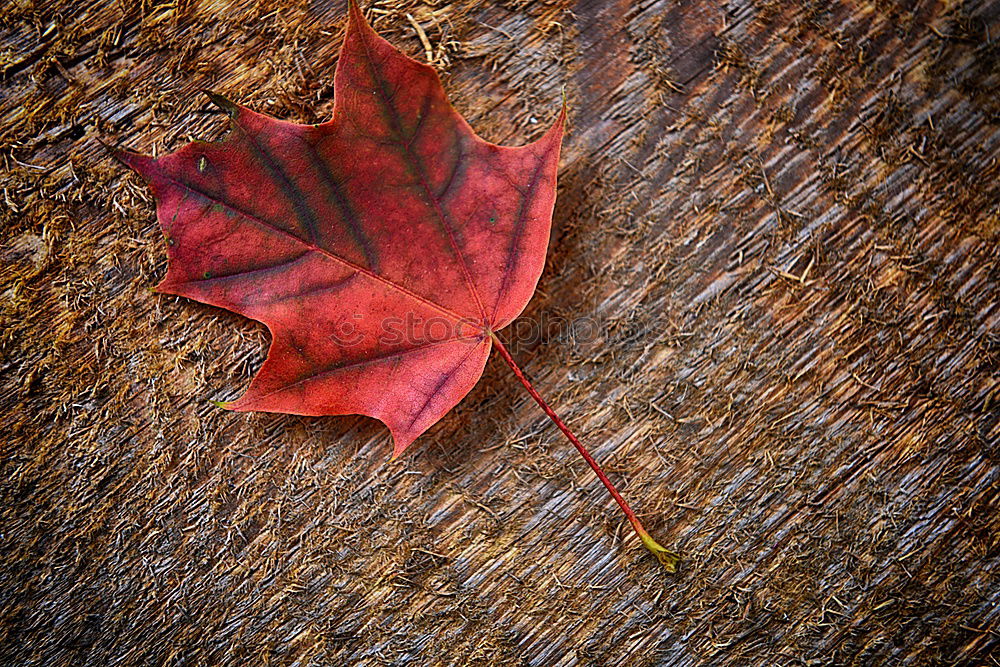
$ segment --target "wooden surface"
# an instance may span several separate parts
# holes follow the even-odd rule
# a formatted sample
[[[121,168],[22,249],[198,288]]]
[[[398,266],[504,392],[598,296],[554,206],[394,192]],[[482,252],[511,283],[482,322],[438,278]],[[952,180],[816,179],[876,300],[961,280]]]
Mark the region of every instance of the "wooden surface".
[[[572,108],[549,260],[536,297],[519,323],[543,322],[542,336],[513,341],[514,356],[620,484],[656,538],[686,556],[680,574],[668,577],[640,546],[596,479],[494,356],[476,390],[402,459],[390,463],[388,431],[370,419],[227,414],[207,401],[238,396],[267,350],[263,327],[218,309],[150,292],[166,265],[148,189],[104,155],[97,140],[158,152],[225,132],[226,122],[197,91],[207,87],[281,118],[315,123],[328,115],[346,2],[315,0],[258,8],[258,2],[99,3],[14,1],[0,17],[2,234],[0,366],[0,663],[21,665],[186,664],[402,665],[1000,664],[1000,374],[1000,2],[688,2],[607,0],[376,2],[369,5],[377,30],[417,58],[428,55],[407,13],[421,26],[451,98],[484,138],[510,144],[533,139],[554,119],[563,87]]]

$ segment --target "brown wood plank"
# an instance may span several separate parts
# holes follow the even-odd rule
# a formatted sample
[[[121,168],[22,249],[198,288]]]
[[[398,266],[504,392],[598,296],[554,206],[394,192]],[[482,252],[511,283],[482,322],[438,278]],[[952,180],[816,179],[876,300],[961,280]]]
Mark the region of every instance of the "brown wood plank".
[[[454,103],[488,140],[518,143],[537,137],[556,114],[563,88],[572,108],[549,261],[537,295],[510,333],[513,351],[537,386],[601,460],[660,541],[684,552],[683,570],[670,578],[645,554],[588,468],[494,358],[474,392],[399,461],[389,463],[389,434],[374,420],[230,414],[206,400],[237,396],[266,353],[263,328],[227,312],[149,291],[166,266],[147,188],[103,155],[98,139],[156,152],[222,134],[226,122],[197,91],[208,88],[283,118],[315,123],[328,115],[345,6],[340,0],[287,3],[13,2],[0,19],[0,208],[4,262],[0,270],[0,462],[0,657],[5,664],[396,664],[401,665],[998,664],[1000,596],[1000,2],[688,2],[607,0],[372,2],[369,11],[381,33],[419,58],[425,51],[406,14],[423,26]]]

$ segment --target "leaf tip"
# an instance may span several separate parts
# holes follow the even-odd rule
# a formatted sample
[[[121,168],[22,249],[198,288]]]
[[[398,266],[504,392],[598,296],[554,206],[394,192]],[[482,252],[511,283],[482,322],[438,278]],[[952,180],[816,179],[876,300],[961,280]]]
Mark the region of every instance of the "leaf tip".
[[[555,141],[561,143],[565,128],[568,116],[568,102],[564,86],[562,93],[562,98],[560,110],[556,119],[540,141],[545,141],[550,142]]]
[[[121,154],[123,151],[111,145],[98,137],[97,141],[108,154],[112,157],[120,161],[121,161]]]
[[[376,34],[365,16],[364,10],[362,9],[358,0],[348,0],[348,22],[346,30],[345,42],[352,35],[359,37],[363,35],[370,37]]]
[[[163,278],[158,284],[150,288],[153,293],[159,294],[176,295],[177,293],[177,283],[173,282],[173,279],[168,270],[168,275]]]
[[[147,156],[120,148],[111,145],[101,139],[97,139],[98,142],[110,156],[121,164],[143,174],[145,168],[152,159]]]
[[[390,458],[390,462],[397,460],[415,439],[412,437],[405,437],[396,433],[392,433],[393,447],[393,451]]]
[[[210,101],[221,109],[231,117],[235,117],[239,111],[239,106],[224,96],[206,89],[201,92],[208,97]]]
[[[349,18],[353,21],[359,20],[363,23],[365,22],[363,13],[357,0],[348,0],[348,8]]]

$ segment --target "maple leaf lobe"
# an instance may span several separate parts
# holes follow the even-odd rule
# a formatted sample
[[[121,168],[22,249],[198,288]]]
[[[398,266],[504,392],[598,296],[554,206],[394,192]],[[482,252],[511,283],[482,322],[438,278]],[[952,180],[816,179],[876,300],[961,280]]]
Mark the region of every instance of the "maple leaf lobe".
[[[219,143],[194,142],[158,159],[121,151],[117,156],[151,183],[157,202],[157,216],[168,241],[169,270],[157,289],[231,310],[265,323],[273,337],[267,357],[245,394],[224,408],[312,415],[363,414],[382,420],[392,431],[395,457],[469,393],[481,375],[492,346],[491,333],[509,324],[526,307],[542,270],[549,236],[565,108],[552,128],[539,141],[512,149],[481,140],[448,102],[435,70],[402,54],[372,30],[354,1],[335,75],[333,119],[318,125],[302,125],[269,118],[212,93],[208,97],[229,114],[234,129]]]

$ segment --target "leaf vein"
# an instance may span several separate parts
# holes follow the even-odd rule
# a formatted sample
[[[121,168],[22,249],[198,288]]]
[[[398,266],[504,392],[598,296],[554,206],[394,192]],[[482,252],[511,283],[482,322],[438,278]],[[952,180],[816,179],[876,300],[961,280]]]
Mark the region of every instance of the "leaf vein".
[[[163,178],[177,186],[182,188],[224,207],[267,230],[296,242],[315,252],[352,269],[405,295],[415,301],[434,309],[443,314],[457,321],[465,321],[469,318],[461,316],[448,308],[410,290],[364,267],[313,244],[250,212],[241,209],[230,203],[220,199],[170,175],[163,173]]]
[[[277,393],[289,390],[306,383],[324,379],[337,373],[354,368],[380,362],[394,357],[398,357],[422,351],[434,347],[464,340],[475,340],[478,336],[456,336],[451,338],[427,343],[409,348],[384,353],[354,360],[328,368],[278,388],[259,396],[256,400],[265,399]]]
[[[379,75],[374,62],[367,39],[367,35],[362,34],[361,40],[365,54],[365,60],[371,76],[378,83],[378,91],[384,107],[389,113],[396,135],[401,140],[400,145],[411,167],[417,174],[426,196],[432,204],[436,214],[446,232],[453,252],[460,265],[466,285],[480,312],[481,319],[486,325],[486,312],[469,270],[467,261],[457,241],[454,230],[441,206],[440,202],[431,189],[427,181],[426,175],[412,152],[408,143],[403,140],[402,124],[398,112],[391,101],[391,96],[387,90],[385,79]]]

